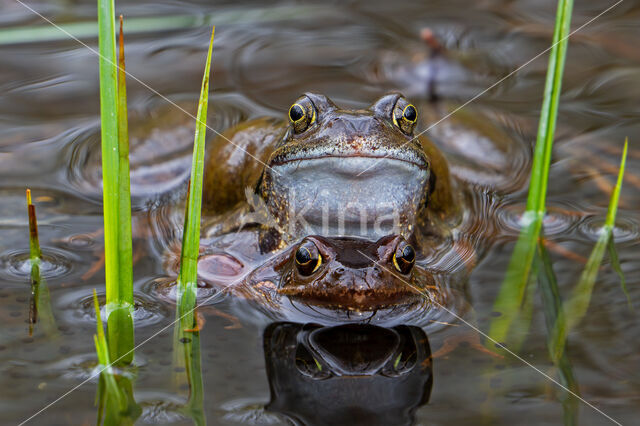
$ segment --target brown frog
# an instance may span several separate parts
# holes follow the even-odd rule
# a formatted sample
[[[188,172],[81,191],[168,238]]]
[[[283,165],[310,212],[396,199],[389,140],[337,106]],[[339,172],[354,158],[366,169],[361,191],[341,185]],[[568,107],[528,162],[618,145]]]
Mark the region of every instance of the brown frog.
[[[426,233],[442,236],[459,220],[460,207],[445,159],[433,143],[423,136],[414,137],[414,130],[418,117],[418,109],[400,94],[385,95],[366,110],[349,110],[340,108],[324,95],[309,93],[296,100],[288,112],[288,122],[260,119],[239,125],[213,141],[208,157],[205,176],[205,208],[208,213],[218,215],[237,208],[245,220],[261,222],[264,228],[273,230],[270,234],[275,242],[267,251],[280,248],[307,235],[316,234],[327,236],[355,236],[376,240],[386,235],[397,234],[409,239],[419,227]],[[218,226],[212,233],[220,233],[230,228]]]
[[[356,311],[374,311],[400,305],[408,305],[423,301],[439,304],[443,303],[444,293],[435,283],[433,276],[416,264],[417,252],[402,236],[392,235],[373,241],[359,238],[308,236],[288,249],[275,256],[251,273],[245,282],[252,290],[268,297],[286,296],[295,301],[322,307]]]

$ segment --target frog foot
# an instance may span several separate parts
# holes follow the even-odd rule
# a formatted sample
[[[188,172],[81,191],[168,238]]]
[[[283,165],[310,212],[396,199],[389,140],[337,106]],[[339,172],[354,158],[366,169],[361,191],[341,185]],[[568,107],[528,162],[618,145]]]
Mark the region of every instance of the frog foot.
[[[204,310],[207,314],[211,314],[228,320],[231,324],[225,326],[224,329],[228,330],[235,329],[239,329],[243,327],[239,319],[235,316],[222,311],[212,306],[207,306],[199,309]],[[202,321],[204,322],[204,318]]]

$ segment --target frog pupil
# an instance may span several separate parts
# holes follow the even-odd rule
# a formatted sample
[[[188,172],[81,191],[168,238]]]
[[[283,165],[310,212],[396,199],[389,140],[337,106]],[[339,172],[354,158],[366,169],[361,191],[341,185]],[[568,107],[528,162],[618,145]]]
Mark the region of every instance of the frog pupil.
[[[304,247],[302,247],[297,250],[296,255],[296,260],[299,264],[303,265],[309,263],[311,260],[311,255],[308,249]]]
[[[296,104],[290,109],[290,116],[291,120],[295,122],[301,119],[304,115],[304,111],[300,105]]]
[[[407,245],[403,250],[402,252],[402,256],[403,260],[409,263],[413,262],[415,258],[415,252],[412,246]]]
[[[415,108],[411,105],[410,105],[405,109],[404,114],[404,118],[412,122],[416,120],[417,116],[417,112]]]

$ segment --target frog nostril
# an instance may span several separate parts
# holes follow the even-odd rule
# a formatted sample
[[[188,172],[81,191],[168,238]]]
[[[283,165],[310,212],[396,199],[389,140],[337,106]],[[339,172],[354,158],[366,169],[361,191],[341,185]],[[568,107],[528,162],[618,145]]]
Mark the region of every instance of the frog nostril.
[[[345,270],[344,268],[340,267],[341,268],[337,268],[335,272],[336,272],[337,275],[341,275],[344,274]]]

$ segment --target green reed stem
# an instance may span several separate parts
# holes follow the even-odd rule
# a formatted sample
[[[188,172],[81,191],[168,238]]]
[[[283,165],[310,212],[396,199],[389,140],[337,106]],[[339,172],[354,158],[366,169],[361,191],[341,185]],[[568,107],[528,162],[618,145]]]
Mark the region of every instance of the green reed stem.
[[[174,332],[174,364],[179,365],[184,365],[190,391],[189,399],[182,411],[190,417],[196,425],[206,425],[206,420],[203,407],[204,393],[202,378],[199,334],[196,316],[194,312],[197,300],[197,264],[200,248],[200,231],[206,133],[206,121],[208,105],[210,69],[215,28],[214,26],[211,36],[199,100],[192,162],[191,177],[189,181],[186,201],[183,237],[180,261],[180,273],[178,279],[178,306],[176,312],[177,320]]]
[[[120,293],[121,299],[133,306],[132,238],[131,209],[130,181],[129,150],[128,117],[127,102],[125,60],[123,34],[123,18],[120,14],[118,81],[118,140],[119,162],[119,228],[118,243],[119,253]]]
[[[554,135],[570,28],[573,0],[558,0],[557,12],[552,45],[549,61],[531,174],[526,210],[522,218],[523,226],[510,260],[504,280],[494,306],[494,310],[503,314],[491,321],[489,335],[502,343],[513,333],[518,335],[516,340],[523,340],[524,331],[528,326],[528,320],[521,315],[521,307],[528,302],[525,300],[532,273],[532,267],[545,213],[546,195]]]
[[[31,189],[26,189],[26,196],[28,211],[28,217],[30,237],[29,241],[30,243],[30,258],[32,265],[39,265],[41,258],[41,250],[39,240],[37,222],[35,206],[32,203]]]
[[[31,272],[31,295],[29,309],[29,335],[33,335],[33,329],[38,317],[40,290],[41,276],[40,272],[41,250],[39,242],[37,222],[35,206],[32,203],[31,191],[27,188],[26,193],[26,198],[28,210],[29,237]]]
[[[556,322],[551,339],[551,355],[554,362],[563,356],[568,334],[582,319],[586,315],[599,269],[610,241],[612,237],[626,162],[628,146],[628,141],[625,141],[617,182],[611,197],[605,222],[602,228],[597,242],[592,251],[585,267],[576,286],[572,291],[571,296],[564,304],[561,314]]]
[[[105,269],[108,334],[111,356],[120,363],[130,363],[133,358],[134,333],[132,312],[133,305],[130,194],[129,190],[128,145],[126,107],[126,89],[124,85],[124,68],[118,69],[118,60],[116,56],[114,0],[98,0],[100,93],[102,154],[104,226],[105,254]],[[118,88],[119,73],[122,83]]]
[[[180,262],[180,272],[178,280],[179,294],[179,314],[187,328],[191,329],[195,326],[193,310],[196,304],[197,284],[197,265],[200,242],[200,230],[205,149],[206,123],[209,89],[209,80],[212,51],[215,30],[215,26],[212,31],[202,84],[198,107],[192,163],[191,176],[187,198],[187,204],[185,210],[185,227],[183,235],[182,250]]]

